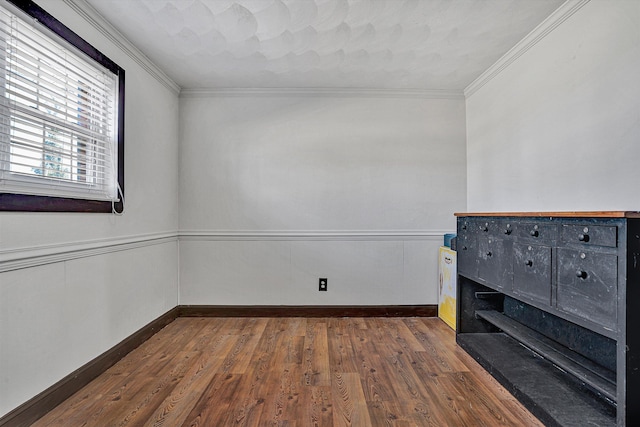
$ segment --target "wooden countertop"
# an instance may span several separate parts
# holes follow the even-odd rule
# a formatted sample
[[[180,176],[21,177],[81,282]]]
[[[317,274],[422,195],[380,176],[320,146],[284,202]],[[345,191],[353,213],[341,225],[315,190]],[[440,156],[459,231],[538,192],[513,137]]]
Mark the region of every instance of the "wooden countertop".
[[[609,218],[640,218],[640,211],[563,211],[559,212],[489,212],[479,213],[475,212],[471,213],[455,213],[455,217],[462,216],[482,216],[505,217],[586,217]]]

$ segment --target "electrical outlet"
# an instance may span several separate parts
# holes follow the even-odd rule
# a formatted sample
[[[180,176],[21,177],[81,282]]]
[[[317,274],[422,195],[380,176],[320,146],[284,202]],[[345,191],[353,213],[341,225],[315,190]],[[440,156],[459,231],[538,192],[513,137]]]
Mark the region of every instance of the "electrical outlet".
[[[320,278],[319,281],[319,291],[327,291],[328,283],[328,279],[326,278]]]

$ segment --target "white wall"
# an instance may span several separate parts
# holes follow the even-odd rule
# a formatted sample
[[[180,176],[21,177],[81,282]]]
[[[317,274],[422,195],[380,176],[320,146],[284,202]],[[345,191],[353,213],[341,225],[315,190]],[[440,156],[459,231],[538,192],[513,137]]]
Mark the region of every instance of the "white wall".
[[[455,229],[453,211],[465,209],[465,124],[463,100],[323,96],[316,95],[224,96],[191,95],[181,97],[180,224],[180,304],[357,304],[428,304],[437,302],[437,251],[443,232]],[[329,291],[321,294],[318,290],[318,277],[329,278]]]
[[[67,213],[0,213],[0,416],[32,397],[177,305],[178,256],[177,229],[178,93],[152,76],[116,44],[108,39],[66,3],[61,1],[38,1],[44,8],[91,43],[126,70],[125,167],[126,194],[124,215]]]
[[[640,194],[635,187],[640,180],[640,91],[640,2],[633,0],[592,0],[493,79],[467,99],[467,207],[469,211],[640,210]]]

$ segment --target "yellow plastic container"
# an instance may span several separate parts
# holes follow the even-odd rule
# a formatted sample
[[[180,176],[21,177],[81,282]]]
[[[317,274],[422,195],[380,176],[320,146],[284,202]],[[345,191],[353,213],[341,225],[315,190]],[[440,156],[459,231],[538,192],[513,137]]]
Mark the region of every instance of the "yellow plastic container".
[[[456,307],[457,261],[457,253],[450,248],[442,246],[439,250],[439,291],[438,316],[448,324],[451,328],[456,329]]]

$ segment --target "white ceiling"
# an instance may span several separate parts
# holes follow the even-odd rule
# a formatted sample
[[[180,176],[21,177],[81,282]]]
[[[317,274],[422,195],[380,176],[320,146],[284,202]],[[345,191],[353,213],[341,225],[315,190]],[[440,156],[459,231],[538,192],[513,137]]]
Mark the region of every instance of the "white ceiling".
[[[562,4],[565,0],[87,0],[93,7],[180,86],[185,89],[215,88],[356,88],[442,90],[461,91]]]

